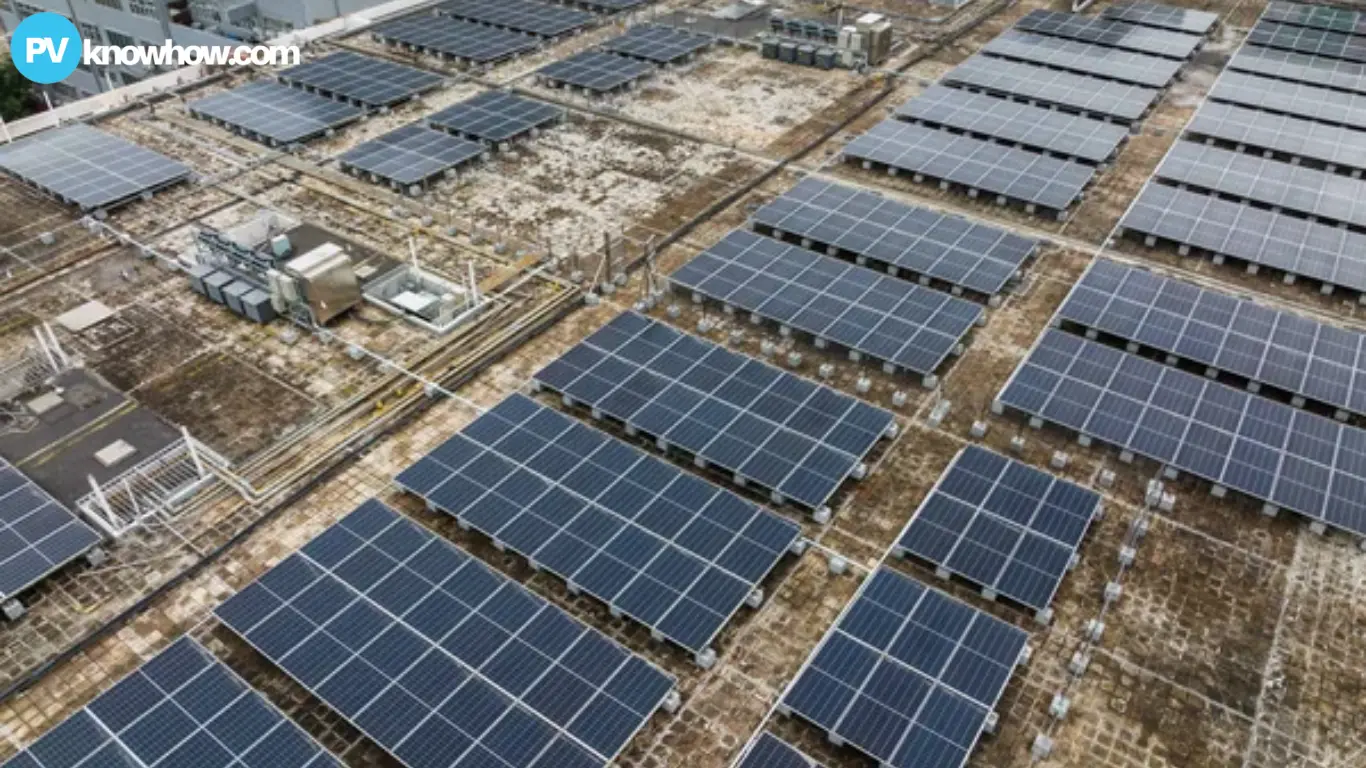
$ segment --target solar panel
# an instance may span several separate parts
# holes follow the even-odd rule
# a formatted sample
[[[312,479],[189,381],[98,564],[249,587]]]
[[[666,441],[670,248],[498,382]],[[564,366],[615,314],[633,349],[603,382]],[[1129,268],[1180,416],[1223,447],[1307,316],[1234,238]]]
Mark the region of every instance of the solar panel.
[[[273,145],[306,141],[361,117],[364,112],[361,108],[274,82],[254,82],[229,91],[225,91],[188,103],[186,108],[196,117],[219,122],[239,132]]]
[[[1150,27],[1203,35],[1209,32],[1218,20],[1218,14],[1147,2],[1128,2],[1107,6],[1101,13],[1102,18],[1118,20]]]
[[[822,768],[824,767],[787,742],[766,732],[761,732],[748,746],[735,768]]]
[[[1279,24],[1264,20],[1249,32],[1246,42],[1250,45],[1262,46],[1358,62],[1366,62],[1366,39],[1323,30]]]
[[[633,312],[624,313],[534,375],[535,382],[658,440],[659,445],[681,448],[735,476],[741,485],[756,484],[772,490],[778,503],[789,498],[811,509],[823,509],[844,481],[867,471],[864,460],[881,439],[896,433],[893,414],[759,361],[733,352]]]
[[[1162,57],[1184,60],[1198,49],[1202,41],[1201,36],[1135,25],[1111,19],[1039,9],[1029,12],[1014,25],[1016,29],[1034,33],[1080,40],[1109,47]]]
[[[150,766],[210,768],[340,768],[340,763],[309,736],[193,639],[183,637],[2,765],[6,768],[113,768],[120,766]]]
[[[1366,184],[1361,179],[1189,141],[1180,141],[1173,147],[1154,174],[1162,179],[1286,209],[1322,219],[1362,226],[1366,224]]]
[[[1099,494],[1035,468],[980,447],[970,446],[960,451],[916,513],[895,547],[897,556],[912,556],[932,563],[943,575],[958,574],[980,585],[987,597],[1003,596],[1045,616],[1063,578],[1075,561],[1081,541],[1102,506]]]
[[[1359,131],[1287,115],[1280,115],[1220,102],[1206,102],[1187,127],[1188,134],[1212,138],[1242,146],[1270,149],[1283,154],[1316,161],[1339,168],[1366,169],[1366,131]]]
[[[610,14],[630,10],[647,4],[653,0],[577,0],[577,4],[590,9],[599,13]]]
[[[1311,221],[1303,218],[1159,184],[1148,183],[1121,222],[1124,229],[1211,252],[1220,257],[1226,256],[1360,291],[1366,291],[1366,237],[1345,228]]]
[[[556,85],[572,87],[601,93],[615,90],[628,85],[652,72],[653,68],[649,63],[611,53],[589,50],[550,64],[538,70],[537,75],[543,81]]]
[[[1079,198],[1096,171],[1093,167],[974,138],[890,119],[880,123],[848,144],[843,151],[845,158],[863,161],[868,168],[874,163],[983,191],[1058,211],[1066,210]]]
[[[1356,35],[1366,35],[1366,20],[1360,12],[1326,6],[1272,1],[1264,12],[1263,19],[1275,22]]]
[[[672,694],[673,678],[442,539],[372,499],[217,608],[216,614],[227,626],[395,758],[411,768],[445,768],[453,766],[580,768],[607,765]]]
[[[591,24],[595,17],[590,13],[560,5],[538,2],[534,0],[449,0],[437,6],[440,13],[496,27],[517,30],[550,38],[561,36]]]
[[[538,49],[542,44],[540,38],[525,33],[486,26],[478,23],[441,15],[414,15],[380,25],[372,33],[374,37],[383,42],[402,45],[436,55],[464,60],[477,64],[490,64]]]
[[[1159,58],[1067,39],[1049,37],[1012,30],[1007,30],[980,49],[993,57],[999,57],[1037,64],[1078,74],[1155,88],[1163,88],[1173,81],[1184,62]]]
[[[461,136],[492,143],[508,141],[530,131],[558,121],[564,114],[561,109],[535,100],[504,92],[486,92],[433,114],[428,119],[433,126]]]
[[[1362,333],[1321,323],[1313,319],[1100,258],[1082,277],[1058,312],[1058,319],[1199,364],[1230,373],[1258,385],[1271,385],[1304,401],[1311,400],[1336,409],[1342,419],[1350,412],[1366,415],[1366,373],[1357,373],[1366,367]]]
[[[346,51],[340,51],[280,72],[279,77],[283,82],[338,99],[349,100],[363,106],[376,108],[394,105],[440,86],[445,79],[440,75],[381,59]]]
[[[795,715],[825,730],[836,743],[848,744],[891,768],[958,768],[965,764],[1013,672],[1026,654],[1027,633],[883,566],[872,574],[809,659],[781,703],[778,711]]]
[[[448,133],[414,124],[402,127],[358,146],[338,157],[338,163],[343,169],[402,186],[419,184],[442,175],[449,170],[481,157],[486,151],[484,145],[452,136]]]
[[[0,146],[0,169],[63,200],[87,210],[110,207],[188,178],[191,171],[186,165],[118,137],[79,123],[42,131],[26,139]]]
[[[937,127],[946,127],[986,138],[998,138],[1024,148],[1100,164],[1112,157],[1130,133],[1125,126],[978,93],[933,84],[918,96],[895,110],[898,117]]]
[[[1226,71],[1218,79],[1209,96],[1211,100],[1235,103],[1274,113],[1296,115],[1348,127],[1359,127],[1366,124],[1366,96],[1350,93],[1344,93],[1301,83],[1285,83],[1234,71]]]
[[[603,50],[660,64],[674,63],[712,45],[713,37],[660,25],[637,25],[624,34],[608,41],[602,46]]]
[[[1141,119],[1160,93],[1157,89],[1109,81],[1026,63],[999,59],[979,54],[968,59],[942,77],[941,82],[1007,95],[1101,117],[1111,117],[1127,122]]]
[[[926,384],[933,384],[932,374],[951,356],[961,350],[964,337],[985,315],[980,305],[764,237],[738,229],[676,270],[668,279],[675,286],[811,335],[819,347],[832,342],[844,346],[855,360],[865,355],[881,362],[889,373],[901,369],[926,377]]]
[[[1052,328],[1047,330],[998,396],[997,411],[1008,405],[1041,421],[1049,421],[1138,455],[1266,502],[1269,512],[1282,507],[1304,515],[1316,523],[1366,535],[1366,431]]]
[[[101,538],[66,507],[4,460],[0,458],[0,603],[6,602],[99,544]]]
[[[1253,46],[1243,46],[1228,64],[1228,69],[1294,82],[1348,91],[1358,94],[1366,94],[1366,64]]]
[[[710,644],[802,533],[794,523],[522,395],[512,395],[395,478],[399,486],[528,559],[534,565],[566,579],[572,592],[584,592],[606,602],[613,612],[647,625],[656,639],[670,641],[690,651],[704,667],[715,661]]]
[[[803,238],[812,248],[847,252],[859,259],[861,264],[869,261],[886,266],[895,275],[902,271],[944,281],[991,297],[1001,292],[1011,279],[1019,275],[1026,261],[1039,249],[1037,241],[967,219],[902,203],[871,192],[808,177],[784,194],[754,213],[752,222],[759,228]]]

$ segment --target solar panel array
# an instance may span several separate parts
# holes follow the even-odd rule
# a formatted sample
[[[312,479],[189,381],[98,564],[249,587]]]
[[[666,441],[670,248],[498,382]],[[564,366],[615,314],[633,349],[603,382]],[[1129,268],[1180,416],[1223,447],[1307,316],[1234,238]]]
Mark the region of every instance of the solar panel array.
[[[300,728],[191,638],[182,638],[124,678],[1,766],[7,768],[114,768],[118,766],[152,766],[208,768],[340,768],[341,764]]]
[[[1079,198],[1095,171],[1088,166],[978,139],[891,119],[878,124],[846,146],[843,156],[934,178],[1060,211],[1066,209]]]
[[[1247,39],[1248,44],[1298,52],[1356,62],[1366,62],[1366,39],[1324,30],[1280,24],[1264,20],[1249,32]]]
[[[339,157],[338,162],[343,169],[361,173],[400,185],[416,185],[440,176],[449,170],[481,157],[486,151],[484,145],[420,125],[412,124],[400,128],[353,148]]]
[[[754,225],[809,240],[818,248],[835,249],[912,274],[926,276],[990,296],[1000,293],[1037,250],[1039,242],[1001,229],[889,199],[875,193],[808,177],[778,198],[753,213]]]
[[[221,122],[243,133],[273,144],[288,144],[308,140],[361,117],[364,110],[353,105],[310,93],[275,82],[256,82],[187,103],[187,108],[193,116]]]
[[[396,477],[396,484],[567,581],[573,588],[598,598],[618,612],[648,626],[657,638],[667,639],[697,654],[701,662],[715,637],[799,537],[798,525],[524,396],[514,394]]]
[[[782,701],[780,709],[808,721],[851,746],[892,768],[958,768],[966,763],[1025,648],[1028,636],[1021,630],[885,567],[875,570],[815,651]]]
[[[1150,182],[1145,186],[1122,222],[1122,229],[1225,256],[1361,291],[1366,291],[1366,236],[1342,227],[1310,221],[1305,218]]]
[[[548,38],[559,37],[591,24],[595,17],[590,13],[564,6],[530,0],[448,0],[437,6],[439,13],[476,22],[486,25],[525,32]]]
[[[1228,69],[1289,81],[1349,91],[1359,94],[1366,93],[1366,64],[1324,58],[1302,53],[1283,51],[1255,46],[1245,46],[1229,61]]]
[[[629,10],[649,3],[652,0],[578,0],[578,4],[582,5],[601,13],[615,13]]]
[[[47,576],[87,552],[100,542],[100,537],[66,507],[4,460],[0,458],[0,603],[6,602]]]
[[[1208,33],[1218,21],[1218,14],[1146,2],[1127,2],[1108,6],[1101,13],[1102,18],[1117,20],[1155,28],[1172,30],[1200,35]]]
[[[383,24],[373,30],[373,35],[384,42],[408,46],[428,53],[465,60],[477,64],[491,64],[537,49],[542,45],[541,38],[520,32],[502,29],[443,15],[414,15]]]
[[[790,744],[767,732],[761,732],[748,746],[735,768],[824,768],[820,764]]]
[[[442,85],[444,78],[440,75],[389,61],[346,51],[340,51],[280,72],[279,77],[283,82],[337,98],[346,99],[371,108],[391,106]]]
[[[1366,18],[1359,12],[1342,8],[1274,1],[1268,5],[1263,15],[1263,19],[1274,22],[1327,30],[1354,35],[1366,35]]]
[[[496,143],[510,140],[528,132],[557,121],[564,115],[561,109],[535,100],[504,92],[489,91],[435,113],[428,118],[429,124],[452,133],[481,141]]]
[[[1043,66],[994,58],[977,54],[944,75],[941,82],[1053,105],[1068,110],[1130,122],[1140,119],[1159,96],[1159,89],[1103,80]]]
[[[1040,612],[1047,610],[1066,572],[1072,567],[1082,540],[1101,505],[1101,497],[1093,491],[978,446],[968,446],[958,454],[921,505],[895,547],[897,555],[918,557],[950,573],[961,575],[990,591]]]
[[[653,71],[653,66],[647,62],[607,52],[587,50],[565,59],[548,64],[537,71],[538,76],[549,83],[603,93],[621,88],[640,79]]]
[[[382,504],[371,499],[216,609],[221,621],[382,748],[411,768],[443,768],[454,765],[553,768],[584,768],[609,764],[671,693],[675,680],[561,610]]]
[[[1325,88],[1301,83],[1283,83],[1235,71],[1228,71],[1221,76],[1210,93],[1210,100],[1234,103],[1274,113],[1290,114],[1348,127],[1357,127],[1366,123],[1366,96],[1350,93],[1342,93]]]
[[[897,117],[940,127],[945,127],[981,136],[998,138],[1026,148],[1098,164],[1110,159],[1130,133],[1124,126],[1046,108],[938,85],[932,86],[896,110]]]
[[[1202,40],[1201,35],[1184,33],[1135,25],[1112,19],[1038,9],[1027,14],[1015,24],[1015,28],[1027,32],[1074,39],[1119,49],[1180,60],[1186,59],[1197,50]]]
[[[1347,412],[1366,414],[1366,334],[1339,328],[1303,316],[1104,259],[1098,259],[1076,285],[1058,313],[1059,319],[1262,384]]]
[[[1358,534],[1366,534],[1366,431],[1052,328],[1045,333],[999,394],[999,405],[1012,408],[1266,502],[1270,507],[1289,509],[1323,524]]]
[[[675,62],[710,46],[714,40],[709,36],[665,26],[648,24],[635,26],[622,35],[607,41],[601,48],[606,51],[652,62],[658,64],[667,64]]]
[[[716,466],[813,509],[823,508],[845,480],[856,474],[880,439],[896,431],[893,414],[752,358],[748,358],[634,312],[626,312],[535,374],[534,381],[673,447],[682,448]]]
[[[977,304],[852,265],[827,256],[747,232],[737,230],[675,271],[669,280],[675,286],[803,332],[900,369],[928,376],[961,347],[964,337],[985,315]]]
[[[982,47],[981,51],[993,58],[1013,59],[1089,76],[1154,88],[1163,88],[1174,79],[1184,62],[1140,54],[1067,39],[1055,38],[1011,30],[1007,30]]]
[[[29,138],[0,146],[0,169],[65,201],[87,210],[112,206],[140,195],[188,178],[190,170],[186,165],[118,137],[80,123],[43,131]]]
[[[1200,108],[1186,130],[1194,136],[1214,138],[1221,141],[1254,148],[1270,149],[1283,154],[1316,161],[1332,166],[1359,170],[1366,169],[1366,131],[1359,131],[1291,116],[1272,114],[1231,104],[1209,102]]]

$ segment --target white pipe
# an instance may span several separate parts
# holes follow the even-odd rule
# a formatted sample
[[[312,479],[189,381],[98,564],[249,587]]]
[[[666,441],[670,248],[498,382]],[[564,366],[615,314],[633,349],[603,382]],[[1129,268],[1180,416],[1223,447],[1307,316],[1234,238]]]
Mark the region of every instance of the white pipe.
[[[35,326],[34,333],[39,344],[40,349],[54,372],[60,372],[62,369],[49,347],[47,342],[39,327]]]

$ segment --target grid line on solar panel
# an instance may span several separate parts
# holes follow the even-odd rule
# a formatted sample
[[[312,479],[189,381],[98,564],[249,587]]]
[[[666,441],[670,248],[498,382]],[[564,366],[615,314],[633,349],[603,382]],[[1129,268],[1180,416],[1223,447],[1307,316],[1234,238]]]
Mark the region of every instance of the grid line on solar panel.
[[[564,111],[554,106],[506,92],[490,91],[451,106],[428,117],[428,122],[433,126],[455,134],[493,143],[504,142],[557,121],[562,117]]]
[[[980,585],[991,594],[1006,597],[1044,615],[1066,573],[1073,567],[1080,544],[1102,503],[1099,494],[978,446],[969,446],[959,452],[914,515],[895,547],[897,556],[914,556]]]
[[[896,423],[892,414],[762,362],[743,356],[636,313],[627,311],[534,375],[533,381],[657,439],[661,445],[682,448],[750,483],[771,489],[779,503],[788,498],[812,509],[823,509],[844,481],[867,470],[863,462],[881,438],[893,435]]]
[[[191,170],[185,165],[133,143],[83,124],[77,124],[43,131],[33,136],[0,147],[0,169],[86,210],[111,206],[187,178]]]
[[[1068,39],[1050,37],[1011,30],[1007,30],[983,46],[982,52],[991,56],[1037,64],[1081,75],[1101,78],[1148,87],[1162,88],[1171,83],[1184,62],[1153,57]]]
[[[582,590],[651,629],[652,634],[694,652],[702,662],[712,653],[708,646],[801,534],[798,525],[524,396],[514,394],[396,477],[396,484],[567,581],[575,591]]]
[[[1326,220],[1366,228],[1366,183],[1361,179],[1190,141],[1177,141],[1155,173],[1155,177],[1202,190],[1208,190]]]
[[[68,508],[4,460],[0,458],[0,602],[5,602],[90,550],[100,542],[100,537]]]
[[[1366,168],[1366,131],[1359,131],[1287,115],[1278,115],[1236,105],[1210,101],[1204,104],[1187,127],[1188,134],[1216,139],[1237,145],[1269,149],[1282,154],[1314,161],[1327,165],[1361,170]]]
[[[589,25],[595,18],[591,13],[563,6],[526,0],[447,0],[436,7],[440,13],[497,27],[518,30],[550,38],[557,37]]]
[[[1001,139],[1035,151],[1048,152],[1094,164],[1104,163],[1128,137],[1130,131],[1124,126],[983,94],[933,84],[915,98],[898,108],[895,113],[899,117],[935,127],[950,127],[981,137]]]
[[[890,374],[902,369],[928,377],[961,347],[964,337],[985,315],[980,305],[845,263],[830,257],[744,231],[735,231],[670,274],[670,284],[814,336],[818,344],[833,342],[884,363]]]
[[[811,241],[814,249],[840,249],[858,258],[887,265],[893,274],[903,270],[991,296],[1000,293],[1038,248],[1038,242],[994,227],[892,200],[871,192],[809,177],[753,214],[754,224]]]
[[[599,92],[607,92],[621,88],[653,72],[653,66],[647,62],[615,54],[592,50],[588,50],[562,60],[550,63],[537,71],[537,76],[548,83],[574,87]]]
[[[8,768],[101,768],[117,766],[164,766],[168,768],[340,768],[340,763],[307,734],[196,641],[183,637],[122,679],[1,766]]]
[[[1128,2],[1107,6],[1101,13],[1102,18],[1118,20],[1151,27],[1204,35],[1218,22],[1218,14],[1146,2]]]
[[[1187,58],[1198,49],[1202,41],[1201,36],[1140,26],[1110,19],[1037,9],[1024,16],[1015,25],[1016,29],[1034,33],[1073,39],[1154,56],[1182,60]]]
[[[373,36],[384,42],[414,47],[432,53],[466,60],[479,64],[495,63],[541,47],[541,38],[521,32],[501,29],[443,15],[418,15],[403,18],[383,24],[374,30]]]
[[[734,768],[825,768],[822,765],[785,741],[767,732],[761,732],[751,742]]]
[[[1023,653],[1029,636],[1019,629],[883,566],[871,575],[808,660],[781,702],[780,711],[801,717],[891,768],[958,768],[965,764]]]
[[[1366,62],[1366,39],[1322,30],[1279,24],[1264,20],[1249,32],[1246,42],[1251,45],[1305,53],[1326,57],[1358,62]]]
[[[358,146],[339,156],[338,162],[345,169],[352,169],[401,185],[419,184],[482,156],[486,150],[482,144],[458,138],[422,125],[407,125]]]
[[[1366,124],[1366,95],[1340,92],[1303,83],[1286,83],[1240,72],[1226,71],[1219,78],[1209,96],[1210,100],[1236,103],[1274,113],[1295,115],[1351,128],[1356,128]]]
[[[1352,35],[1366,35],[1366,18],[1359,12],[1341,8],[1318,5],[1272,1],[1264,11],[1263,19],[1274,22],[1332,31]]]
[[[1366,64],[1321,57],[1295,52],[1244,45],[1230,61],[1228,69],[1264,76],[1280,80],[1330,88],[1366,95]]]
[[[848,144],[842,152],[845,157],[963,185],[972,190],[978,190],[1063,212],[1078,199],[1095,173],[1095,167],[1033,153],[1028,151],[904,122],[893,118],[880,123]]]
[[[416,523],[371,499],[215,610],[222,622],[388,752],[411,768],[440,768],[457,765],[506,765],[515,768],[583,768],[608,764],[673,692],[673,678]]]
[[[247,133],[282,145],[310,139],[361,117],[364,113],[361,108],[274,82],[254,82],[228,91],[224,91],[186,104],[193,116],[220,121]]]
[[[1168,277],[1103,259],[1097,260],[1076,285],[1058,312],[1059,319],[1259,383],[1338,409],[1343,417],[1349,412],[1366,415],[1366,354],[1363,350],[1366,335]]]
[[[1146,185],[1120,224],[1124,229],[1249,262],[1359,291],[1366,291],[1366,236],[1344,228],[1310,221],[1303,218],[1150,182]]]
[[[1011,407],[1042,421],[1048,421],[1265,502],[1272,509],[1287,509],[1329,526],[1366,535],[1366,431],[1061,331],[1049,328],[1000,393],[995,408]]]
[[[710,46],[713,41],[711,37],[665,26],[648,24],[635,26],[622,35],[607,41],[601,48],[606,51],[662,64],[675,62]]]
[[[1141,119],[1159,95],[1158,89],[1110,81],[1036,65],[976,54],[943,76],[942,82],[1038,101],[1066,109],[1103,117],[1111,117],[1127,122]]]
[[[366,106],[378,108],[393,105],[439,86],[445,79],[440,75],[389,61],[346,51],[340,51],[280,72],[279,77],[285,83],[308,88],[323,94],[352,100]]]

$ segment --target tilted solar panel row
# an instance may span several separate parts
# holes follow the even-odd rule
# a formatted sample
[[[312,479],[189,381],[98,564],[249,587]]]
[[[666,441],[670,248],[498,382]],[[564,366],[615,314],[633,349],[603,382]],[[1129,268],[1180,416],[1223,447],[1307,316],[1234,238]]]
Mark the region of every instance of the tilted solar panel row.
[[[1357,11],[1329,6],[1286,2],[1273,0],[1264,11],[1263,18],[1269,21],[1293,25],[1327,30],[1354,35],[1366,35],[1366,16]]]
[[[340,51],[280,72],[278,76],[281,81],[338,98],[349,99],[368,107],[376,108],[391,106],[439,86],[445,81],[443,76],[386,60],[362,55],[348,51]]]
[[[536,100],[504,92],[490,91],[448,107],[426,118],[431,125],[454,134],[492,143],[504,142],[558,121],[564,114],[563,110]]]
[[[402,45],[434,54],[467,60],[477,64],[491,64],[538,49],[542,46],[542,38],[523,32],[502,29],[444,15],[422,14],[402,18],[382,24],[373,30],[372,36],[381,42]]]
[[[760,732],[746,748],[735,768],[823,768],[823,766],[804,754],[794,746],[767,732]]]
[[[1171,83],[1184,63],[1180,61],[1153,57],[1078,41],[1032,34],[1011,29],[1004,32],[983,46],[981,51],[993,57],[1013,59],[1054,68],[1089,77],[1099,77],[1146,87],[1161,88]]]
[[[365,112],[362,108],[275,82],[255,82],[230,90],[217,93],[187,104],[187,108],[193,116],[221,122],[241,132],[272,145],[289,144],[309,140],[362,117]]]
[[[87,552],[100,543],[100,536],[68,508],[4,460],[0,458],[0,604],[10,600]]]
[[[1208,33],[1218,21],[1218,14],[1147,2],[1126,2],[1107,6],[1101,13],[1102,18],[1113,19],[1161,29],[1167,29],[1201,35]]]
[[[1340,169],[1366,170],[1366,131],[1359,131],[1287,115],[1278,115],[1230,104],[1210,101],[1204,104],[1187,127],[1187,134],[1197,137],[1208,137],[1250,148],[1268,149],[1294,157],[1316,161]]]
[[[1244,46],[1229,62],[1228,69],[1294,82],[1342,90],[1366,95],[1366,64],[1253,46]]]
[[[1234,103],[1275,113],[1295,115],[1350,128],[1358,128],[1366,124],[1366,95],[1340,92],[1317,86],[1299,83],[1283,83],[1237,71],[1226,71],[1217,81],[1209,96],[1210,100]]]
[[[404,186],[423,183],[484,155],[487,150],[482,144],[458,138],[422,125],[408,125],[357,146],[337,158],[338,164],[344,169],[372,175],[395,184]]]
[[[1073,111],[1130,122],[1141,119],[1157,98],[1160,89],[1098,79],[1038,65],[999,59],[977,53],[944,75],[940,82],[1037,101]]]
[[[1153,56],[1184,60],[1196,51],[1202,42],[1202,36],[1141,26],[1111,19],[1039,9],[1027,14],[1016,23],[1015,28],[1023,31],[1075,39]]]
[[[114,135],[79,123],[42,131],[33,136],[0,146],[0,170],[85,210],[110,207],[189,178],[191,171],[188,166]]]
[[[1251,30],[1247,38],[1247,44],[1293,51],[1357,62],[1366,62],[1366,38],[1357,37],[1323,30],[1280,24],[1265,19]]]

